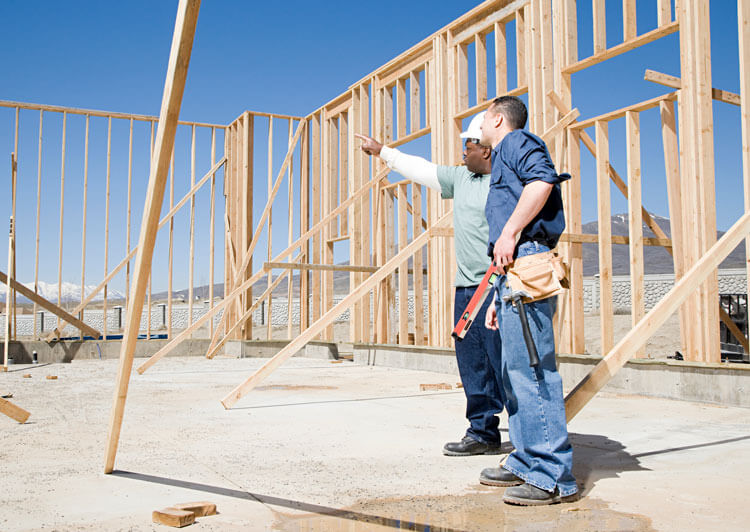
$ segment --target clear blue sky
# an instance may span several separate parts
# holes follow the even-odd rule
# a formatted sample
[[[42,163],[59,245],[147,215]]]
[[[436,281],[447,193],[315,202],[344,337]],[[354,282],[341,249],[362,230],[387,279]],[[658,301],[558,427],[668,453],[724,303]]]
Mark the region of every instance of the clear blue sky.
[[[181,113],[183,119],[227,124],[246,109],[304,116],[345,90],[348,86],[473,7],[480,2],[417,2],[274,2],[203,1]],[[0,4],[0,62],[3,66],[0,99],[158,115],[177,1],[82,2],[33,2],[6,0]],[[678,38],[676,34],[574,76],[574,104],[585,118],[665,93],[667,89],[642,80],[646,67],[679,76]],[[718,226],[725,230],[742,212],[739,108],[715,102]],[[36,200],[36,117],[22,113],[21,136],[30,142],[21,146],[19,202],[19,264],[24,282],[33,280],[34,209]],[[713,86],[735,92],[739,89],[736,3],[712,2]],[[43,184],[57,191],[44,196],[41,280],[56,282],[60,157],[59,140],[45,146]],[[655,141],[643,143],[644,201],[649,211],[668,216],[657,111],[642,115],[643,135]],[[94,157],[89,170],[87,284],[96,284],[102,277],[104,165]],[[114,129],[109,268],[125,255],[123,213],[127,131]],[[13,112],[0,108],[0,203],[0,227],[4,227],[10,211],[8,154],[13,148]],[[63,279],[80,283],[81,237],[71,237],[66,229]],[[134,212],[140,211],[147,173],[147,146],[135,146]],[[581,179],[584,184],[584,222],[596,218],[593,161],[585,156]],[[587,57],[592,51],[590,1],[579,2],[579,57]],[[81,146],[70,145],[66,172],[66,190],[81,190]],[[612,162],[624,177],[624,123],[611,124]],[[611,45],[621,41],[620,1],[608,1],[608,39]],[[81,197],[65,197],[65,227],[81,226]],[[655,0],[639,1],[639,31],[655,27]],[[106,124],[92,121],[91,153],[106,153]],[[178,156],[176,200],[188,189],[189,160],[182,154]],[[274,249],[283,250],[286,231],[280,212],[274,219]],[[196,285],[207,283],[207,260],[196,260]],[[186,286],[187,267],[181,263],[175,269],[175,289]],[[197,255],[205,254],[208,228],[199,223]],[[68,137],[81,139],[82,121],[70,118]],[[613,189],[613,212],[626,212],[626,201]],[[45,114],[45,131],[59,131],[60,120]],[[197,209],[203,217],[208,211],[207,189],[198,199]],[[198,157],[198,179],[210,165],[203,153]],[[256,219],[265,200],[261,189],[256,204]],[[183,232],[188,219],[185,211],[176,220]],[[5,243],[0,246],[0,269],[5,270]],[[134,216],[133,243],[137,240],[139,216]],[[216,279],[221,281],[222,262],[219,256]],[[217,238],[219,243],[223,222],[217,220]],[[424,144],[409,148],[425,154]],[[117,289],[124,289],[124,280],[118,276]],[[274,155],[276,169],[284,154]],[[167,288],[164,282],[154,280],[159,289]],[[278,121],[276,129],[287,127]]]

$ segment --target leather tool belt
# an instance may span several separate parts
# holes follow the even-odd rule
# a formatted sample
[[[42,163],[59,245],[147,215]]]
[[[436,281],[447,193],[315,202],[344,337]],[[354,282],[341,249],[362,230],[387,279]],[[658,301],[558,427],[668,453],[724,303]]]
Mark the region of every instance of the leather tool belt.
[[[506,269],[506,282],[513,292],[525,292],[529,297],[523,296],[524,303],[545,299],[558,294],[569,287],[568,276],[568,265],[553,251],[549,251],[516,258]]]

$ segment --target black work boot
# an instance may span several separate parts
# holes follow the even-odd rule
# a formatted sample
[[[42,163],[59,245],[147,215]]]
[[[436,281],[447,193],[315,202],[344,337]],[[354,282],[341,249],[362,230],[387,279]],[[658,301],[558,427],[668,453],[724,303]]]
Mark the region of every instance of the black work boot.
[[[522,485],[510,487],[506,490],[503,497],[503,501],[508,504],[526,506],[535,506],[555,504],[563,502],[573,502],[579,499],[578,493],[565,497],[561,497],[557,489],[553,492],[549,492],[524,482]]]
[[[519,478],[509,471],[500,466],[496,468],[484,468],[480,474],[480,483],[485,485],[506,487],[511,486],[515,486],[523,484],[523,480]]]
[[[443,454],[449,456],[459,456],[482,455],[482,454],[491,455],[500,454],[500,443],[486,444],[478,441],[467,435],[459,442],[450,442],[445,444],[443,448]]]

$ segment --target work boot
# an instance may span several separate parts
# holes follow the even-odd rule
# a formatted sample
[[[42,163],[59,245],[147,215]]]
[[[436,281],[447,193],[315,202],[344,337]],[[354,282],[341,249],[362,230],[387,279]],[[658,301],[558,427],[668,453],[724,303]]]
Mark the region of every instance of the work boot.
[[[485,485],[506,487],[511,486],[516,486],[523,484],[523,480],[519,478],[509,471],[500,466],[496,468],[484,468],[480,474],[480,483]]]
[[[459,456],[482,455],[480,454],[491,455],[500,454],[500,442],[496,443],[488,444],[480,442],[470,436],[466,435],[460,442],[450,442],[445,444],[443,448],[443,454],[449,456]]]
[[[506,489],[503,497],[503,501],[508,504],[526,506],[532,506],[549,505],[564,502],[576,502],[579,498],[578,493],[564,497],[560,497],[557,487],[554,492],[549,492],[524,482],[523,484]]]

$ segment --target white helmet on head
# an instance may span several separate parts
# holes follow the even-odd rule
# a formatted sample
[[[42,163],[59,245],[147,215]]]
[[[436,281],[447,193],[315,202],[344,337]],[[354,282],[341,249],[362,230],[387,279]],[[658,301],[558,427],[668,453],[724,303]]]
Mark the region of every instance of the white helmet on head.
[[[485,111],[483,111],[473,117],[468,127],[465,131],[460,134],[460,139],[476,139],[477,143],[482,137],[482,132],[480,127],[484,119]]]

